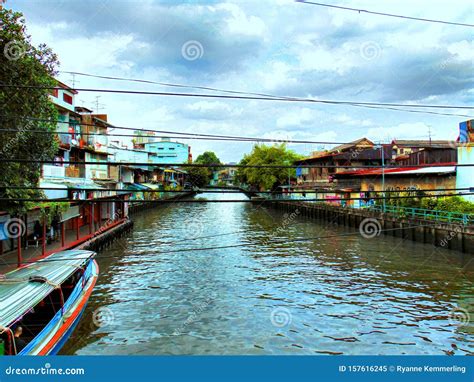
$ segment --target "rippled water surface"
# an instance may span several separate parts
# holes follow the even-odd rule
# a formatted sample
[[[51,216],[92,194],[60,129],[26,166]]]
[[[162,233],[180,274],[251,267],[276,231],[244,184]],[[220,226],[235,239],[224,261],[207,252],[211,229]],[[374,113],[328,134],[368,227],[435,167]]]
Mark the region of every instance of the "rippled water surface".
[[[467,316],[472,308],[474,272],[472,256],[383,235],[366,240],[357,231],[300,216],[242,203],[185,204],[177,203],[144,211],[134,216],[134,231],[99,254],[100,278],[82,320],[63,350],[63,354],[455,354],[474,354],[474,329]],[[243,199],[242,195],[203,194],[197,197]],[[204,249],[216,246],[227,247],[218,250]],[[187,248],[200,248],[189,252],[178,251]]]

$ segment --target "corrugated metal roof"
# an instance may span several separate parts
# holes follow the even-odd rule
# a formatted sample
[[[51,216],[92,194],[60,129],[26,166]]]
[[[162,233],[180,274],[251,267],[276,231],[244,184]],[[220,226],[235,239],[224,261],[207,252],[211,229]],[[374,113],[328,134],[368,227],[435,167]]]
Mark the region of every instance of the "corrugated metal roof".
[[[374,147],[374,143],[368,139],[364,137],[348,143],[337,146],[329,150],[320,152],[316,154],[311,156],[294,162],[295,163],[300,163],[309,162],[313,160],[317,160],[337,155],[352,148],[366,149]],[[367,144],[363,145],[361,143],[367,140]]]
[[[392,144],[398,147],[402,147],[427,148],[452,148],[453,141],[445,140],[392,140]]]
[[[94,252],[81,250],[71,250],[56,253],[26,267],[11,272],[5,275],[4,279],[0,279],[0,327],[6,327],[14,323],[16,319],[22,316],[35,306],[55,289],[55,285],[58,285],[65,281],[76,269],[84,264],[96,254]],[[45,278],[49,282],[28,281],[33,276],[39,276]]]
[[[383,173],[386,175],[394,175],[417,174],[433,174],[437,173],[441,174],[448,173],[452,173],[456,172],[456,168],[455,163],[444,163],[444,166],[440,164],[426,165],[426,167],[420,167],[416,166],[410,167],[390,167],[383,169],[379,167],[372,169],[352,170],[341,172],[334,174],[335,177],[344,176],[363,176],[380,175]]]
[[[391,174],[422,174],[451,173],[455,173],[456,171],[456,167],[454,166],[440,166],[436,167],[428,167],[415,169],[411,170],[394,172]]]

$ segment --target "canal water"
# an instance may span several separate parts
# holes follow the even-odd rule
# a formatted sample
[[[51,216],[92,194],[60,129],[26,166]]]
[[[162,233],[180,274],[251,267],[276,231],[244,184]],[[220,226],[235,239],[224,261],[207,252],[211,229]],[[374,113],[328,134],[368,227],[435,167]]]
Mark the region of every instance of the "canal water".
[[[358,231],[303,217],[296,213],[289,214],[246,203],[208,203],[197,204],[175,203],[145,210],[134,216],[134,231],[99,254],[100,278],[81,321],[61,354],[167,355],[172,354],[349,354],[474,354],[474,329],[467,316],[472,314],[474,270],[472,256],[383,235],[369,239],[360,235]],[[244,199],[244,194],[206,194],[195,197],[211,199]]]

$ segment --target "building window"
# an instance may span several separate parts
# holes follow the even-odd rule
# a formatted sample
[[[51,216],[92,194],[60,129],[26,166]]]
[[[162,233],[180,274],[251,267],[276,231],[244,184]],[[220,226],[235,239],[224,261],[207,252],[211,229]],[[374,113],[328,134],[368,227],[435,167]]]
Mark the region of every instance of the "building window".
[[[65,93],[63,93],[63,101],[67,103],[72,105],[73,104],[73,100],[72,96],[69,95]]]
[[[170,146],[169,150],[175,150],[175,148],[171,147]]]

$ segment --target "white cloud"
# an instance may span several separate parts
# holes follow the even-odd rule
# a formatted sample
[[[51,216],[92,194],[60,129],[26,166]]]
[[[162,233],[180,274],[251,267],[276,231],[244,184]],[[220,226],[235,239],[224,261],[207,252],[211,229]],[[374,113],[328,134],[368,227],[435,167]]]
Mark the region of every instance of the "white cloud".
[[[250,36],[258,36],[263,38],[265,34],[266,30],[266,26],[262,19],[253,15],[247,15],[237,4],[227,3],[223,3],[210,8],[217,10],[224,10],[230,12],[230,17],[225,18],[226,25],[228,30],[231,34],[238,34]]]
[[[278,117],[276,121],[276,125],[278,128],[293,127],[302,127],[309,124],[314,123],[319,113],[315,110],[307,108],[298,108],[296,109],[287,111],[283,111],[282,115]]]
[[[195,118],[214,119],[223,120],[237,117],[241,115],[244,110],[240,108],[234,107],[227,103],[218,101],[198,101],[188,105],[186,108],[188,110],[187,117],[191,119]]]

